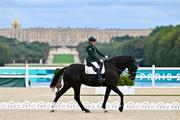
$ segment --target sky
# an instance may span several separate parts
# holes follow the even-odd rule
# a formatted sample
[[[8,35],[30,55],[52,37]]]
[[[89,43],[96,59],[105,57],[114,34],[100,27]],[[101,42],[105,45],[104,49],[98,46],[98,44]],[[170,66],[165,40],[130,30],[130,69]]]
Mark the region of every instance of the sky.
[[[0,28],[10,28],[11,26],[12,20],[17,18],[20,20],[22,28],[39,27],[43,27],[47,28],[51,27],[55,28],[60,27],[68,27],[75,28],[77,27],[82,28],[86,27],[97,28],[109,28],[132,29],[142,29],[153,28],[157,26],[166,25],[175,25],[180,24],[180,0],[0,0]]]

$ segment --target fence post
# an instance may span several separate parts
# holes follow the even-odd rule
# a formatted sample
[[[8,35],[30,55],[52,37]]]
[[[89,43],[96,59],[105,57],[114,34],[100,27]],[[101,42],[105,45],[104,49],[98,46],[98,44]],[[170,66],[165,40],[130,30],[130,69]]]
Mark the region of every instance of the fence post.
[[[152,87],[155,87],[155,78],[156,80],[155,71],[155,65],[152,65]]]
[[[25,83],[26,87],[29,87],[29,65],[27,63],[25,69],[26,69],[25,78]]]

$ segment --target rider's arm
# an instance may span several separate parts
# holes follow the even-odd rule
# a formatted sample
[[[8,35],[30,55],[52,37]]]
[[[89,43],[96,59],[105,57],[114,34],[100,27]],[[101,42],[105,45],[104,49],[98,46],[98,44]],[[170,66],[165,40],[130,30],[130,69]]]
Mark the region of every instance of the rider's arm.
[[[88,47],[87,50],[88,55],[92,58],[94,59],[98,59],[98,58],[92,50],[92,48],[90,47]]]
[[[104,57],[106,56],[103,54],[96,48],[97,53],[101,56]]]

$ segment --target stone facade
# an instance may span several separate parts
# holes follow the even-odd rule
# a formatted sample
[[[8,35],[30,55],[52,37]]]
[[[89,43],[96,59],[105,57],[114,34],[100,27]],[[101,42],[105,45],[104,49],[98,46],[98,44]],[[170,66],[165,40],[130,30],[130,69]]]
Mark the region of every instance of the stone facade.
[[[108,43],[109,43],[112,37],[117,36],[122,36],[126,35],[135,36],[145,36],[149,35],[152,30],[150,29],[106,29],[86,28],[36,28],[22,29],[20,28],[16,29],[10,28],[12,29],[0,29],[0,36],[3,36],[11,38],[16,38],[20,41],[25,41],[32,42],[34,41],[47,42],[51,45],[49,46],[75,46],[79,44],[80,42],[87,41],[88,37],[92,35],[96,36],[99,42]]]

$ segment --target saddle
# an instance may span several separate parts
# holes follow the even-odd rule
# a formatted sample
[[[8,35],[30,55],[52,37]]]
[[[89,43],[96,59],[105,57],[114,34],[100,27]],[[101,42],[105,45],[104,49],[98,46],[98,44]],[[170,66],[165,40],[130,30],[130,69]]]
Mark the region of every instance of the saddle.
[[[85,63],[85,74],[97,74],[97,73],[94,69],[94,68],[91,64]],[[100,66],[101,74],[103,74],[105,73],[105,66],[103,62],[101,68]]]

